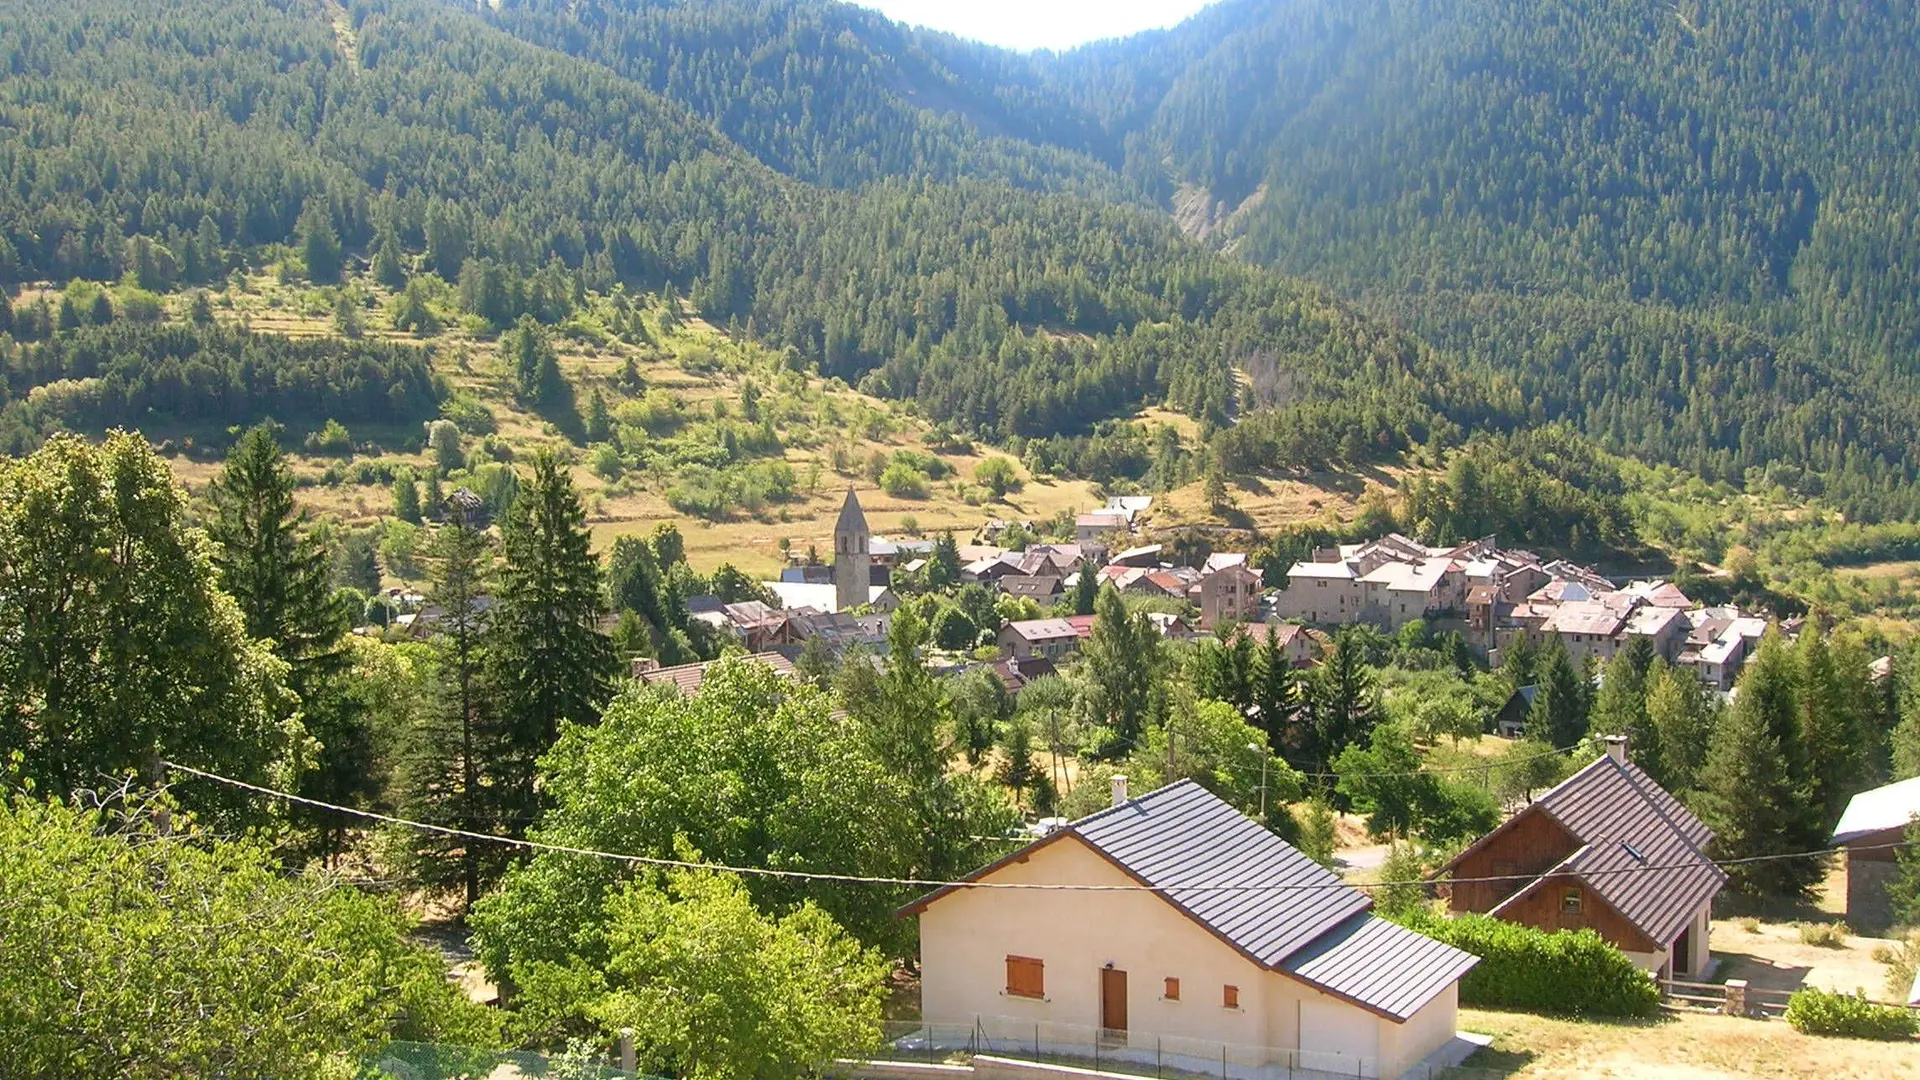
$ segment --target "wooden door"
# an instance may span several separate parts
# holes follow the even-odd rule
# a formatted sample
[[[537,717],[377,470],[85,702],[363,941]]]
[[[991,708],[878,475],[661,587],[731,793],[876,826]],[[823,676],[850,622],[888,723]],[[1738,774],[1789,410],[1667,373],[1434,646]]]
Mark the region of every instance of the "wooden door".
[[[1108,967],[1101,970],[1101,1027],[1109,1032],[1124,1033],[1128,1025],[1127,996],[1127,972]]]
[[[1691,924],[1687,929],[1683,930],[1672,947],[1670,955],[1670,966],[1675,977],[1691,974]]]

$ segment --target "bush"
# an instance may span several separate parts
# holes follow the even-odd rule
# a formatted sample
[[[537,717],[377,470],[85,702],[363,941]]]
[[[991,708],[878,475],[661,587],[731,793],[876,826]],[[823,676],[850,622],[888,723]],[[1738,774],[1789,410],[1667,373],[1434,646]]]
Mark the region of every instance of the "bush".
[[[1810,987],[1794,992],[1784,1015],[1792,1027],[1803,1034],[1889,1040],[1908,1040],[1920,1031],[1920,1015],[1907,1008],[1875,1004],[1867,1000],[1863,994],[1845,995]]]
[[[334,419],[328,419],[320,430],[309,433],[304,440],[305,449],[311,454],[331,456],[342,456],[351,452],[351,438],[348,429]]]
[[[981,462],[974,470],[974,480],[992,493],[994,499],[1000,499],[1010,491],[1019,489],[1020,483],[1018,472],[1011,459],[1001,456],[992,456]]]
[[[1886,987],[1890,995],[1903,998],[1908,994],[1920,969],[1920,931],[1909,931],[1898,939],[1898,944],[1884,944],[1875,948],[1872,955],[1875,961],[1887,966]]]
[[[1620,951],[1591,930],[1546,932],[1475,913],[1451,918],[1415,911],[1397,918],[1406,926],[1481,958],[1480,962],[1460,983],[1461,1004],[1571,1016],[1648,1016],[1657,1010],[1660,996],[1655,982]]]
[[[1802,943],[1818,947],[1839,949],[1846,946],[1849,929],[1845,924],[1807,923],[1799,926],[1799,936]]]
[[[897,461],[888,465],[879,476],[878,481],[883,491],[892,497],[921,499],[926,498],[928,479],[926,474],[902,462]]]

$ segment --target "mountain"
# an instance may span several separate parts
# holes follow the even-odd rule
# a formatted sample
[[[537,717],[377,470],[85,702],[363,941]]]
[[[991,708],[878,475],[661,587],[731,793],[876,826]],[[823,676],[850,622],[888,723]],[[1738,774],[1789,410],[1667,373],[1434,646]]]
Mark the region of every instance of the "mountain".
[[[157,7],[124,0],[23,0],[0,13],[0,284],[89,277],[170,289],[333,246],[457,288],[463,305],[555,288],[673,290],[710,320],[874,393],[911,401],[931,420],[1055,460],[1095,460],[1104,475],[1141,477],[1155,453],[1115,421],[1160,404],[1199,419],[1205,460],[1240,471],[1356,463],[1560,421],[1600,444],[1742,486],[1753,471],[1865,520],[1918,515],[1913,286],[1913,65],[1913,12],[1880,6],[1845,13],[1773,0],[1750,5],[1288,0],[1229,0],[1174,28],[1060,54],[1015,54],[896,25],[863,9],[823,0],[354,0],[190,0]],[[61,373],[13,365],[16,397]]]
[[[1459,289],[1530,293],[1561,291],[1720,310],[1775,331],[1809,332],[1823,345],[1860,355],[1909,354],[1920,337],[1915,251],[1920,133],[1909,119],[1920,106],[1920,10],[1909,4],[1840,5],[1802,0],[1573,3],[1558,1],[1299,0],[1215,9],[1225,24],[1193,22],[1163,37],[1100,47],[1068,67],[1155,66],[1158,56],[1174,57],[1182,68],[1140,128],[1174,183],[1198,186],[1230,206],[1257,199],[1242,219],[1236,250],[1252,259],[1357,292]]]

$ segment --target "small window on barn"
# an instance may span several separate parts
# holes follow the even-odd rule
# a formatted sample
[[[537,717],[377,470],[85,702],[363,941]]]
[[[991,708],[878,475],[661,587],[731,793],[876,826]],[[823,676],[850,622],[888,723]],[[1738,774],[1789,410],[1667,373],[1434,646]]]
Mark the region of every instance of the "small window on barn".
[[[1164,978],[1164,999],[1177,1002],[1180,998],[1180,980],[1175,977]]]
[[[1006,958],[1006,995],[1039,999],[1044,997],[1044,965],[1041,959],[1009,955]]]
[[[1562,895],[1561,908],[1563,914],[1576,915],[1581,914],[1583,900],[1581,891],[1576,888],[1565,889]]]
[[[1237,986],[1227,985],[1223,987],[1223,1007],[1230,1009],[1239,1009],[1239,991]]]

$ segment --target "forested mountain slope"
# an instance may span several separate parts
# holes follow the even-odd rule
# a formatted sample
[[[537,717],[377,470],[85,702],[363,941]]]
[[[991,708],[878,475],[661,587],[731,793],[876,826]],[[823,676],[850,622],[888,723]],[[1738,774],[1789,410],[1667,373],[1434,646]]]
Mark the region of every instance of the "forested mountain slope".
[[[480,296],[629,286],[685,294],[702,316],[878,394],[914,401],[930,420],[997,440],[1109,439],[1110,474],[1142,476],[1155,451],[1105,423],[1158,403],[1199,418],[1210,462],[1236,471],[1391,458],[1406,448],[1561,421],[1609,446],[1738,483],[1756,466],[1865,520],[1913,514],[1920,404],[1907,380],[1909,192],[1908,72],[1870,63],[1910,48],[1909,16],[1880,9],[1795,24],[1784,0],[1759,5],[1801,31],[1775,33],[1745,11],[1608,6],[1232,0],[1168,31],[1054,56],[1019,56],[893,25],[865,11],[815,0],[510,0],[495,10],[436,0],[194,0],[158,7],[121,0],[21,0],[0,12],[0,282],[131,279],[151,290],[204,282],[320,236],[397,273],[459,282],[463,305],[503,327]],[[1247,206],[1232,256],[1186,237],[1151,204],[1188,184]],[[1246,254],[1360,296],[1372,316],[1238,257]],[[0,401],[57,377],[20,357]]]
[[[0,85],[0,276],[9,281],[137,278],[150,288],[217,275],[241,253],[327,231],[353,252],[403,252],[415,271],[455,281],[482,265],[525,277],[551,265],[595,288],[618,281],[683,290],[708,319],[781,346],[851,382],[884,365],[875,388],[926,401],[937,418],[1000,437],[1070,433],[1153,400],[1223,423],[1234,405],[1234,356],[1255,348],[1302,362],[1301,383],[1326,394],[1371,378],[1407,397],[1414,347],[1306,288],[1206,251],[1153,211],[971,180],[937,186],[915,176],[842,191],[802,183],[767,169],[684,108],[600,65],[517,40],[466,11],[428,0],[362,0],[343,13],[317,4],[194,0],[160,9],[114,0],[73,5],[36,0],[0,12],[10,78]],[[963,371],[965,381],[928,384],[927,371]]]
[[[1821,343],[1908,367],[1920,330],[1915,252],[1920,95],[1920,10],[1911,4],[1836,4],[1820,0],[1631,0],[1602,4],[1549,0],[1294,0],[1226,4],[1169,33],[1095,47],[1063,58],[1059,75],[1067,84],[1093,88],[1113,70],[1178,70],[1140,129],[1170,181],[1203,185],[1229,205],[1261,193],[1245,218],[1241,254],[1357,292],[1456,289],[1579,293],[1723,309],[1773,330],[1818,330]]]
[[[993,179],[1036,190],[1071,191],[1111,201],[1128,197],[1117,171],[1121,147],[1084,110],[1059,103],[1038,59],[900,26],[865,8],[820,0],[508,0],[481,13],[488,22],[527,41],[593,61],[691,109],[768,166],[793,177],[844,188],[890,177]]]

